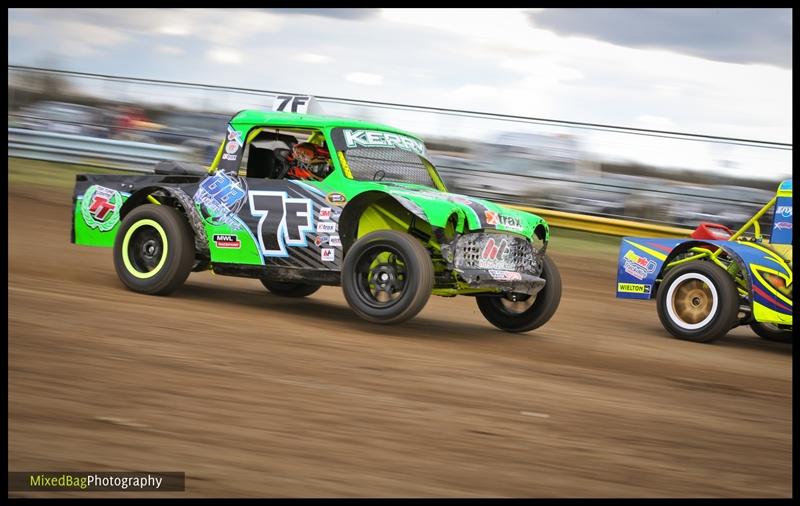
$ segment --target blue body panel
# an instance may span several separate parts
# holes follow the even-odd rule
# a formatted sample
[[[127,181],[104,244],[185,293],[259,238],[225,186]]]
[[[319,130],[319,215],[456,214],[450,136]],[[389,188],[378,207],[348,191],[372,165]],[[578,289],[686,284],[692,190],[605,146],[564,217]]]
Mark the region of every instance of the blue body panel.
[[[617,284],[616,294],[617,298],[640,299],[649,299],[655,296],[656,280],[661,278],[664,264],[671,259],[670,254],[679,246],[689,247],[702,244],[717,246],[726,250],[748,274],[751,300],[779,313],[791,315],[793,310],[791,300],[778,294],[765,280],[765,274],[769,273],[783,278],[787,286],[792,286],[792,270],[779,254],[769,249],[767,245],[749,242],[709,240],[625,237],[622,241],[618,261]]]

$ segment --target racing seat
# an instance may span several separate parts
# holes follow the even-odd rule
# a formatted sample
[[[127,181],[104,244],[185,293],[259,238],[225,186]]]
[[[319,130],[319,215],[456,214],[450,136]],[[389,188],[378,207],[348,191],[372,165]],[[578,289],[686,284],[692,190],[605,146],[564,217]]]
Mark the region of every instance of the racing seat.
[[[251,144],[248,152],[247,169],[247,178],[267,178],[274,179],[277,175],[276,173],[279,169],[280,165],[277,161],[273,150],[265,148],[260,148]]]

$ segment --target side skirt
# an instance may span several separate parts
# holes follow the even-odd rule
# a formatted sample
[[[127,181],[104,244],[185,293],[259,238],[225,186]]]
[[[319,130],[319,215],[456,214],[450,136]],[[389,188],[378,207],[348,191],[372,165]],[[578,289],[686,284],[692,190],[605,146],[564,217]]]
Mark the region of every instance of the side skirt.
[[[290,282],[302,282],[311,283],[329,286],[341,286],[341,272],[337,271],[268,266],[225,264],[216,263],[212,265],[212,271],[216,274],[229,276],[253,278],[260,278],[273,281]]]

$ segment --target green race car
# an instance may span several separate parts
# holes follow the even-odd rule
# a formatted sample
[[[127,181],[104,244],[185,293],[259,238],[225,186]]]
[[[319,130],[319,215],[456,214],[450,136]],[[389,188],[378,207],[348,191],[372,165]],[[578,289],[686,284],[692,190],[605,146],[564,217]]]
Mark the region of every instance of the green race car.
[[[558,269],[545,254],[550,232],[547,224],[541,217],[474,198],[448,193],[420,138],[380,124],[325,116],[244,109],[230,119],[226,136],[209,168],[174,162],[160,162],[152,175],[77,175],[75,188],[72,242],[81,245],[113,247],[114,264],[120,280],[133,291],[150,294],[168,294],[182,285],[192,271],[212,270],[215,274],[257,278],[276,296],[307,297],[324,285],[342,286],[348,304],[361,318],[378,323],[397,323],[411,318],[423,308],[431,294],[443,296],[474,295],[481,313],[498,328],[514,332],[530,331],[546,323],[556,311],[562,294]]]

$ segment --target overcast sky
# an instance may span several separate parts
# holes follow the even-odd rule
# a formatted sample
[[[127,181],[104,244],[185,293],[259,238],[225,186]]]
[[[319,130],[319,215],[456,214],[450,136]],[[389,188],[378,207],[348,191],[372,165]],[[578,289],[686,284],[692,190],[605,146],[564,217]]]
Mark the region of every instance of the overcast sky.
[[[9,9],[9,64],[46,65],[69,70],[235,86],[493,112],[787,142],[792,138],[792,25],[790,9],[450,9],[438,10],[392,9],[223,9],[178,10],[128,9]]]

